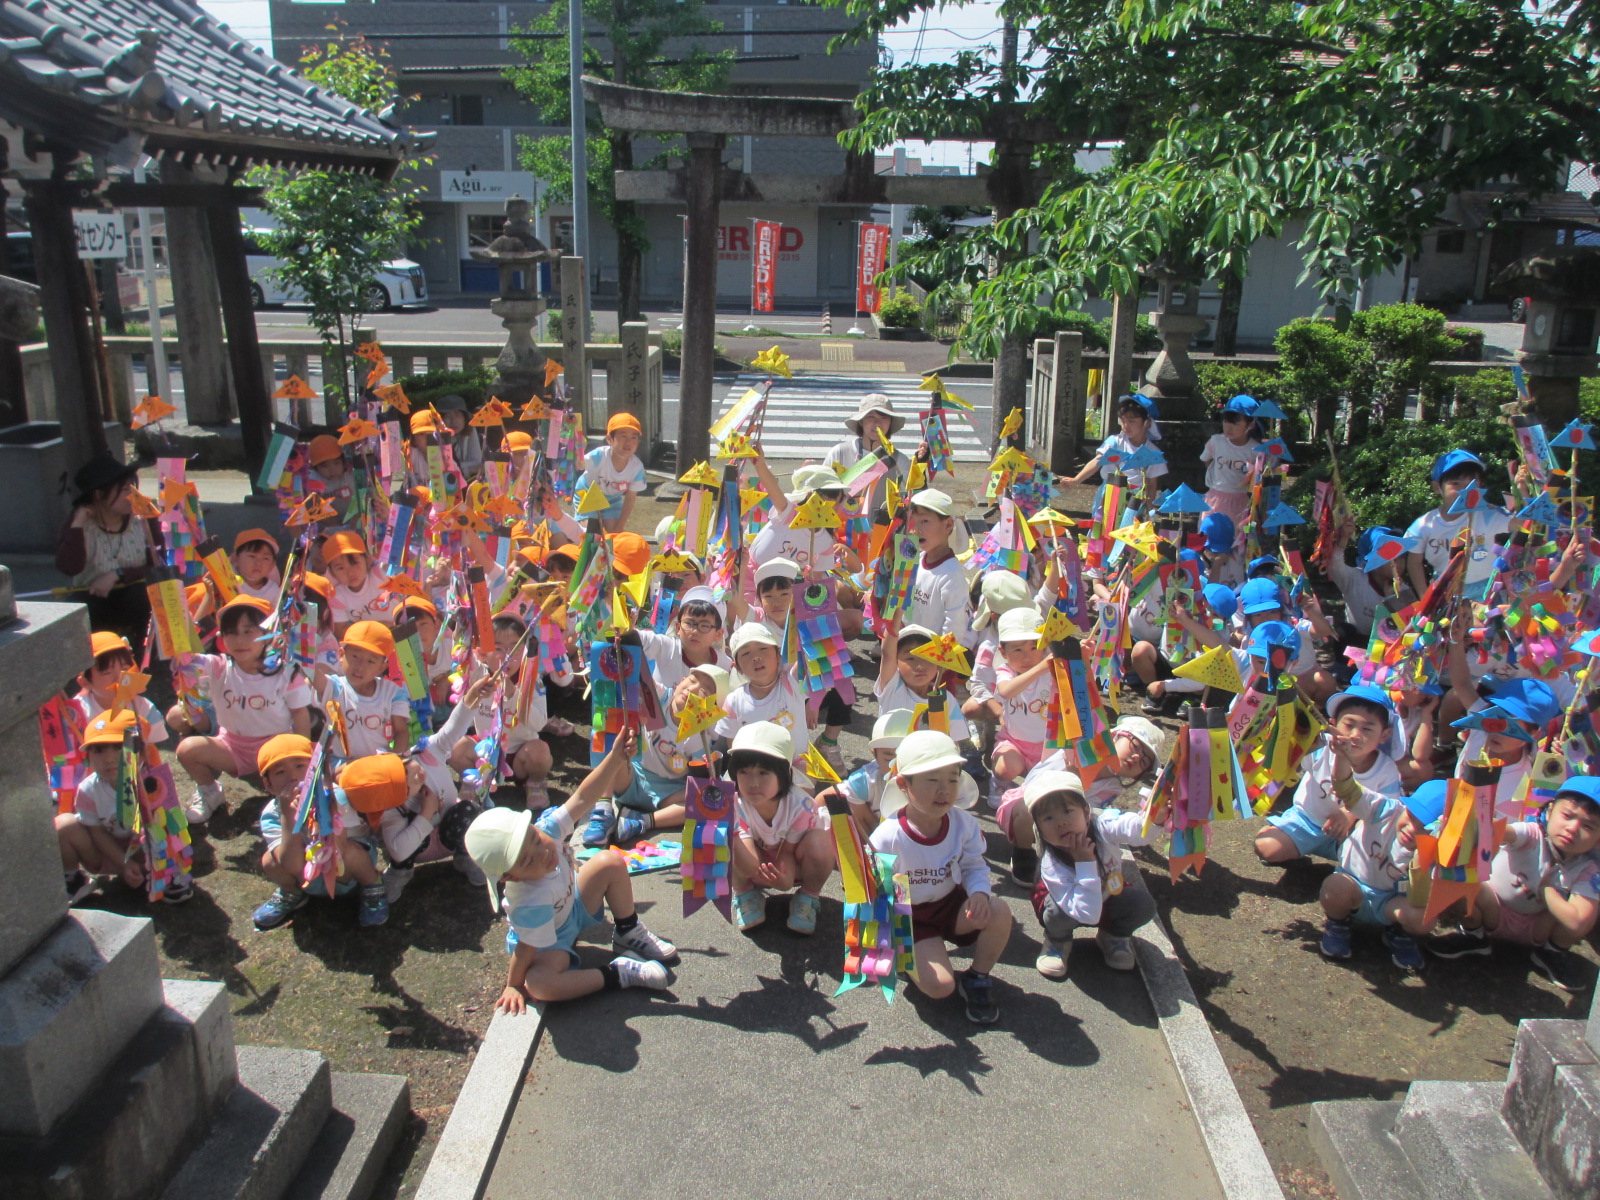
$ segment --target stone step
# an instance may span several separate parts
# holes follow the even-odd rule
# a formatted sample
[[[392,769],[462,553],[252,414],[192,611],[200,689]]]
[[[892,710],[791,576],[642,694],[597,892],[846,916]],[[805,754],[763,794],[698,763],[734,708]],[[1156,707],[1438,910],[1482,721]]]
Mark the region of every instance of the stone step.
[[[1419,1081],[1412,1084],[1395,1120],[1394,1136],[1422,1182],[1429,1200],[1553,1200],[1554,1196],[1501,1113],[1504,1084]]]
[[[1586,1067],[1600,1072],[1600,1062],[1585,1036],[1585,1025],[1582,1021],[1529,1019],[1519,1023],[1514,1051],[1501,1111],[1512,1131],[1524,1148],[1537,1156],[1538,1148],[1552,1122],[1561,1116],[1559,1109],[1553,1112],[1551,1102],[1558,1069],[1568,1066]]]
[[[48,1200],[137,1200],[175,1171],[184,1153],[199,1141],[208,1123],[234,1087],[235,1071],[229,999],[222,984],[192,981],[165,981],[165,1006],[133,1035],[127,1048],[91,1086],[83,1100],[57,1123],[47,1138],[0,1138],[0,1195]]]
[[[1402,1105],[1400,1101],[1354,1101],[1321,1101],[1312,1105],[1307,1131],[1309,1140],[1329,1176],[1339,1200],[1428,1200],[1422,1181],[1392,1134],[1394,1125]]]
[[[331,1080],[332,1109],[304,1164],[285,1194],[285,1200],[367,1200],[401,1137],[410,1111],[409,1083],[404,1076],[333,1073]]]
[[[332,1108],[330,1070],[323,1056],[313,1051],[243,1046],[237,1049],[239,1084],[220,1112],[204,1143],[197,1147],[161,1195],[163,1200],[279,1200],[303,1167]]]

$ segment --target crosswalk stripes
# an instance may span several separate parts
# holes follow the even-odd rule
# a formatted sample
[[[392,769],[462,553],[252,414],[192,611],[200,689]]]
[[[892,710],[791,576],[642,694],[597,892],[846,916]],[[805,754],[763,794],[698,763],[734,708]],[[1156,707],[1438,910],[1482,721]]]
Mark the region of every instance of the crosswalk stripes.
[[[775,459],[820,458],[828,448],[849,435],[843,422],[857,410],[862,396],[878,391],[889,397],[896,411],[915,422],[917,413],[925,409],[930,394],[919,389],[921,377],[863,378],[848,375],[806,374],[791,380],[777,379],[770,393],[761,441],[765,455]],[[963,410],[954,410],[948,422],[953,452],[957,461],[988,461],[987,448]],[[759,386],[768,376],[749,372],[736,378],[718,405],[719,416],[750,388]],[[917,444],[903,433],[896,446],[908,453]]]

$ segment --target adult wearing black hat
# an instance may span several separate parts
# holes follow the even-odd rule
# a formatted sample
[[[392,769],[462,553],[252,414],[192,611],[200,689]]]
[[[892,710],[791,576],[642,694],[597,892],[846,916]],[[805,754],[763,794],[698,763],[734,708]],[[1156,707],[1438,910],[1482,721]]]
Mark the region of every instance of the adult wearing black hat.
[[[56,564],[88,608],[92,631],[108,630],[128,637],[137,654],[141,651],[150,612],[144,581],[147,566],[159,560],[153,555],[159,537],[149,521],[134,516],[131,495],[137,482],[138,467],[119,462],[109,453],[101,453],[84,464],[73,477],[76,489],[72,515],[57,539]]]

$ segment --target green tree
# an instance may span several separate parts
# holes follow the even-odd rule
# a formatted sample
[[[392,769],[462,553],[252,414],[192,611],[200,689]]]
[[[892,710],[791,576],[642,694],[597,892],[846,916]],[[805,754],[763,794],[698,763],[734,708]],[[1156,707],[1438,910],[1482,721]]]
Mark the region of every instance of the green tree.
[[[706,16],[698,0],[583,0],[586,27],[600,26],[603,37],[586,37],[583,72],[615,83],[671,91],[718,92],[726,87],[734,56],[733,50],[711,51],[694,40],[721,32],[722,24]],[[643,257],[650,247],[636,203],[616,198],[613,172],[647,166],[636,161],[635,133],[605,128],[591,109],[587,176],[589,199],[615,229],[618,243],[618,321],[641,320],[640,288]],[[556,125],[571,122],[569,46],[565,37],[512,38],[512,48],[528,61],[505,71],[506,78],[539,109],[542,121]],[[520,165],[548,183],[551,201],[571,200],[571,138],[519,138]],[[567,0],[556,0],[519,33],[563,35],[569,24]]]
[[[324,381],[347,411],[362,382],[351,377],[357,362],[351,353],[351,341],[362,313],[371,310],[379,273],[385,262],[397,256],[421,223],[414,187],[365,175],[314,170],[290,171],[262,168],[253,175],[264,187],[263,207],[274,216],[278,228],[258,236],[265,249],[281,261],[274,274],[283,287],[295,290],[310,307],[310,321],[320,334],[324,351],[338,363],[337,376]],[[399,95],[387,53],[360,37],[308,47],[300,57],[302,72],[311,82],[379,114],[393,107]],[[420,159],[403,165],[415,168]]]

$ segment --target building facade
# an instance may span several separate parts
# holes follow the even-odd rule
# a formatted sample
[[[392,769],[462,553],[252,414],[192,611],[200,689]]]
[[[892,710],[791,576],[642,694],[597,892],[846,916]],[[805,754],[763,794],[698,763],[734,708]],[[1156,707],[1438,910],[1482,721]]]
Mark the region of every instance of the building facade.
[[[551,125],[502,75],[517,59],[509,38],[550,6],[485,0],[347,0],[337,3],[272,0],[273,54],[285,63],[296,64],[305,46],[327,40],[329,24],[339,23],[341,36],[363,35],[388,51],[407,100],[396,120],[437,132],[432,162],[414,176],[423,193],[421,241],[409,254],[423,264],[432,295],[495,291],[496,279],[469,255],[498,234],[506,198],[519,194],[535,202],[540,237],[550,245],[571,247],[571,206],[543,202],[541,181],[519,168],[519,138],[565,136],[567,127]],[[723,33],[699,41],[711,49],[732,49],[738,56],[728,89],[736,94],[852,97],[865,85],[879,53],[871,43],[828,54],[828,44],[849,22],[841,12],[777,0],[753,0],[747,3],[706,3],[707,14],[724,25]],[[751,206],[723,205],[718,298],[733,305],[750,294],[750,228],[756,218],[784,223],[776,283],[779,306],[805,307],[852,297],[856,227],[869,216],[866,208],[835,206]],[[731,168],[759,174],[833,175],[843,171],[845,152],[827,139],[732,138],[724,159]],[[647,306],[676,307],[682,296],[683,205],[659,202],[641,206],[651,246],[642,268],[642,297]],[[591,212],[590,294],[601,304],[616,294],[616,237],[600,213]],[[641,144],[635,154],[640,163],[665,146]],[[608,43],[591,24],[591,43],[607,54]]]

